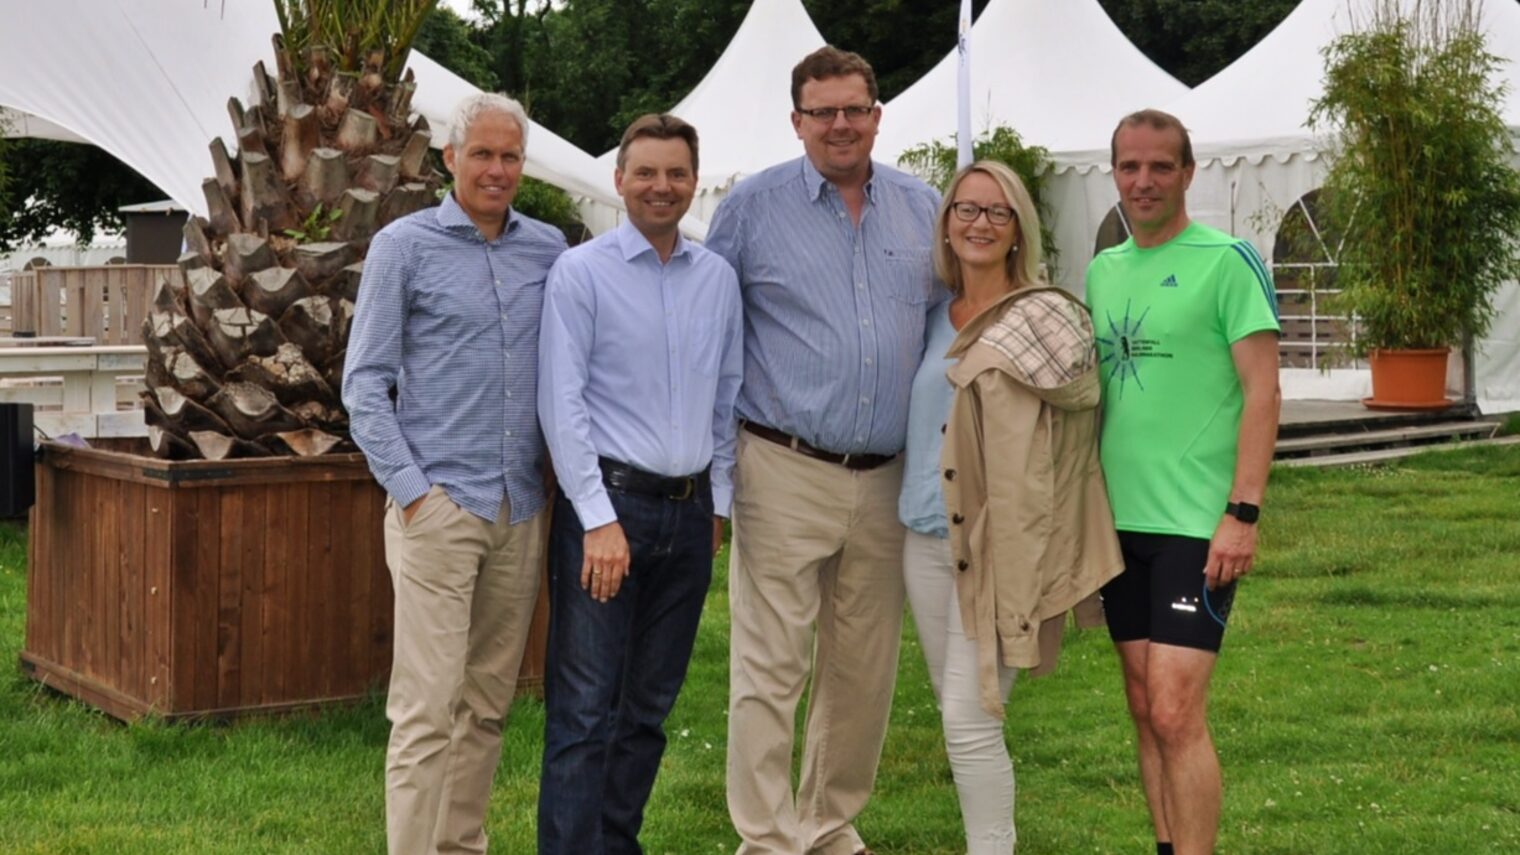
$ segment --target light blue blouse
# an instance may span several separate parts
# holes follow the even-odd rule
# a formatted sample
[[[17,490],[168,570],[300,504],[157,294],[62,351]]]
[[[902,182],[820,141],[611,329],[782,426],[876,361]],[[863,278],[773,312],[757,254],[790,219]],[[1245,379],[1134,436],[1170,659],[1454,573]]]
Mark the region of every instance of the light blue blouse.
[[[902,523],[916,533],[948,538],[948,526],[939,471],[944,427],[952,403],[953,389],[945,374],[956,362],[944,357],[957,334],[949,319],[950,300],[946,300],[931,310],[926,321],[926,344],[923,358],[911,385],[903,484],[899,502],[899,516]]]

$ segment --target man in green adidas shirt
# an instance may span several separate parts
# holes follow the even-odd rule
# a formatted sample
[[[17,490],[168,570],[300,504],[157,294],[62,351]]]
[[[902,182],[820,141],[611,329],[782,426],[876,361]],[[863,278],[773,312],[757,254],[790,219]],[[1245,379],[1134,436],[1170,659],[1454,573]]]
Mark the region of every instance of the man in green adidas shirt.
[[[1189,220],[1184,199],[1195,169],[1188,132],[1173,115],[1147,109],[1122,119],[1111,142],[1113,173],[1132,237],[1095,257],[1087,273],[1087,298],[1098,333],[1103,387],[1102,463],[1125,560],[1125,571],[1103,589],[1105,613],[1121,659],[1129,708],[1137,730],[1141,776],[1157,835],[1157,852],[1185,855],[1212,853],[1219,821],[1221,785],[1219,765],[1206,722],[1207,693],[1237,581],[1251,569],[1257,545],[1256,523],[1263,499],[1279,418],[1278,333],[1275,292],[1266,266],[1249,243]]]

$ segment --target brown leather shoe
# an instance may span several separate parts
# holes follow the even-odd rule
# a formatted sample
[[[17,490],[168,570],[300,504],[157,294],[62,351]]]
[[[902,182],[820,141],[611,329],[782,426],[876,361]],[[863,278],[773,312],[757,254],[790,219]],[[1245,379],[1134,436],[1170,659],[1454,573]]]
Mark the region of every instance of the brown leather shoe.
[[[870,848],[864,848],[860,850],[854,855],[876,855]]]

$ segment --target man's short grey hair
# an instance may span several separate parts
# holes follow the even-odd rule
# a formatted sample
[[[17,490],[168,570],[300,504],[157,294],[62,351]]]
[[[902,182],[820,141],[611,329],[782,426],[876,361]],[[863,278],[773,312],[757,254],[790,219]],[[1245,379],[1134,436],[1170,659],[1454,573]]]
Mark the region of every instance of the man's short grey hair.
[[[530,123],[524,108],[519,102],[503,94],[480,92],[466,97],[457,104],[451,116],[449,135],[449,144],[456,149],[463,147],[471,124],[482,115],[489,113],[503,113],[511,117],[517,124],[521,132],[523,148],[526,152]]]

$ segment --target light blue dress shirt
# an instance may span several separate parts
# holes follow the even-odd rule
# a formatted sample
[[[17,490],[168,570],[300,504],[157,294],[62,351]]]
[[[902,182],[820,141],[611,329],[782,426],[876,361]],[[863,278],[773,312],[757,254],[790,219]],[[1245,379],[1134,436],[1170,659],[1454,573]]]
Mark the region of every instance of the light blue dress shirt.
[[[737,184],[715,212],[705,245],[732,263],[741,283],[745,310],[744,382],[738,406],[739,416],[781,430],[821,449],[836,453],[896,454],[904,448],[910,384],[922,354],[926,310],[944,294],[933,275],[930,246],[939,197],[926,183],[874,161],[860,225],[855,226],[836,188],[804,157],[770,168]]]
[[[587,531],[617,520],[603,484],[597,457],[604,456],[645,471],[668,476],[692,475],[711,465],[714,512],[726,517],[730,511],[737,422],[733,411],[742,377],[743,310],[735,271],[719,256],[680,237],[666,264],[636,227],[626,222],[617,229],[563,254],[549,275],[540,341],[539,415],[559,483]]]
[[[423,496],[434,483],[442,486],[457,506],[494,523],[505,495],[514,525],[535,515],[544,505],[542,446],[535,409],[539,326],[545,278],[567,243],[559,230],[511,210],[505,231],[495,240],[487,242],[451,194],[440,204],[388,224],[372,241],[365,263],[346,356],[342,393],[354,439],[368,458],[370,469],[395,502],[404,506]]]
[[[957,334],[949,318],[949,300],[931,310],[927,322],[927,335],[924,357],[913,380],[908,421],[903,483],[899,504],[899,518],[905,526],[918,533],[944,538],[949,537],[940,466],[945,426],[953,399],[953,388],[946,376],[957,360],[944,358]]]

